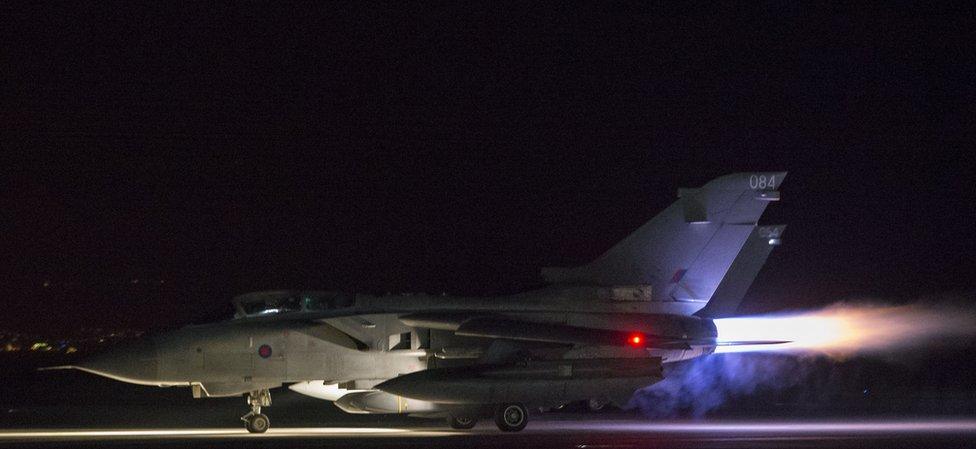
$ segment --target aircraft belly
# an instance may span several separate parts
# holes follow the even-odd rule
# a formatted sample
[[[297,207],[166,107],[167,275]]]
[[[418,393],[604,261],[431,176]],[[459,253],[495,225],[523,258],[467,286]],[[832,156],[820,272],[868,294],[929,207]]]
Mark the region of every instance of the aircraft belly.
[[[636,389],[655,383],[663,378],[659,359],[598,359],[590,360],[530,362],[511,366],[490,366],[436,369],[423,371],[394,378],[377,386],[381,391],[411,399],[446,404],[486,404],[513,401],[536,405],[553,405],[581,399],[605,397],[621,405]]]
[[[401,396],[414,400],[445,404],[486,404],[508,402],[521,402],[533,405],[556,405],[577,400],[599,397],[606,397],[621,405],[627,401],[621,398],[628,397],[637,389],[651,385],[661,380],[661,376],[621,378],[549,380],[545,379],[507,380],[459,379],[432,383],[428,385],[415,385],[407,389],[390,389],[391,394],[396,391],[402,391]]]

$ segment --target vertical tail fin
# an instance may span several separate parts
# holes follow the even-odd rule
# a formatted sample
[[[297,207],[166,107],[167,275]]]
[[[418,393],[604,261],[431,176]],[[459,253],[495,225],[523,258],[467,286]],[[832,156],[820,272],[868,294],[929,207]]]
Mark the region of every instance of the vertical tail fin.
[[[660,301],[670,300],[687,303],[686,312],[692,313],[702,308],[715,294],[752,235],[756,233],[757,223],[769,202],[779,200],[778,190],[787,172],[753,172],[731,174],[715,179],[696,189],[679,189],[679,199],[662,212],[589,264],[570,268],[543,268],[543,276],[548,282],[607,286],[620,285],[651,285],[654,299]],[[754,257],[748,264],[744,260],[733,274],[741,281],[751,270],[757,272],[762,263],[755,264]],[[735,293],[731,284],[727,289],[729,294]]]
[[[763,225],[755,228],[705,307],[696,313],[696,315],[709,318],[719,318],[734,315],[745,294],[765,262],[774,247],[779,245],[786,225]]]

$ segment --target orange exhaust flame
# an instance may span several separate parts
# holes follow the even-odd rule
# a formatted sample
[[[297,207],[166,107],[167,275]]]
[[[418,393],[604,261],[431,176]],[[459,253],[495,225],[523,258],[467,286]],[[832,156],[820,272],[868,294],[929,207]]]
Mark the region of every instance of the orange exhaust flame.
[[[935,344],[948,344],[976,335],[976,312],[959,308],[916,304],[899,306],[858,305],[841,303],[818,311],[750,317],[740,317],[715,320],[719,341],[787,340],[791,343],[763,346],[719,346],[716,353],[752,351],[804,352],[815,351],[837,356],[851,355],[857,353],[877,353]]]

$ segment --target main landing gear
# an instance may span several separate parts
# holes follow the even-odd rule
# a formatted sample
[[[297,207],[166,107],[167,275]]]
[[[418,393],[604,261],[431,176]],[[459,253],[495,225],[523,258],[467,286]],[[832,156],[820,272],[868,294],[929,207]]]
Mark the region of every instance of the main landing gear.
[[[477,422],[477,418],[471,415],[461,414],[453,414],[453,413],[448,416],[448,422],[449,426],[453,429],[470,429],[474,427]]]
[[[509,403],[498,405],[495,410],[494,415],[496,425],[503,431],[510,432],[516,432],[524,429],[528,421],[528,412],[525,406],[519,403]]]
[[[527,408],[522,403],[503,403],[492,406],[481,406],[471,409],[457,409],[452,411],[447,417],[448,425],[453,429],[472,429],[477,423],[479,416],[484,416],[481,414],[492,414],[495,422],[499,429],[506,432],[515,432],[523,430],[526,426],[529,416]]]
[[[245,422],[245,428],[251,433],[265,433],[270,427],[270,421],[268,417],[261,413],[261,408],[271,406],[271,400],[270,391],[266,389],[254,391],[244,396],[251,409],[249,413],[241,417],[241,420]]]
[[[602,410],[609,404],[608,400],[593,398],[587,401],[587,407],[590,411],[597,412]]]

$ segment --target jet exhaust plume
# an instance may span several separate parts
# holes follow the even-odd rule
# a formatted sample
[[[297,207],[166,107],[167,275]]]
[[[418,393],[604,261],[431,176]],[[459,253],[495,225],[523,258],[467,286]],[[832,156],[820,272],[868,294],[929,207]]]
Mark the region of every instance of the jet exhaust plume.
[[[667,418],[689,414],[699,418],[736,398],[744,398],[758,391],[772,392],[798,389],[812,401],[831,389],[830,385],[843,381],[835,370],[836,360],[864,356],[895,356],[902,362],[921,352],[919,348],[966,346],[976,337],[976,315],[971,298],[948,298],[960,300],[953,302],[886,305],[865,302],[839,303],[817,310],[715,320],[719,341],[789,340],[787,344],[743,346],[720,346],[716,352],[737,352],[700,358],[665,366],[665,379],[638,391],[629,403],[650,417]]]
[[[842,357],[858,354],[877,354],[923,346],[944,345],[976,335],[976,311],[957,306],[921,303],[893,306],[864,303],[838,303],[820,310],[795,313],[784,313],[759,316],[715,319],[719,341],[785,340],[791,343],[771,345],[719,346],[716,353],[765,351],[788,352],[817,352],[836,357]]]

